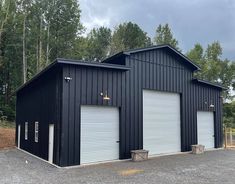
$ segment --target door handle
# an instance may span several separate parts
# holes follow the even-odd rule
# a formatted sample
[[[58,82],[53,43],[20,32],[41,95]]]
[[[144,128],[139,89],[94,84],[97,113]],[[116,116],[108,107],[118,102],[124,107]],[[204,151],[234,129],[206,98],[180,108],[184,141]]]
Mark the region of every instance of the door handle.
[[[116,141],[116,143],[120,143],[120,141]]]

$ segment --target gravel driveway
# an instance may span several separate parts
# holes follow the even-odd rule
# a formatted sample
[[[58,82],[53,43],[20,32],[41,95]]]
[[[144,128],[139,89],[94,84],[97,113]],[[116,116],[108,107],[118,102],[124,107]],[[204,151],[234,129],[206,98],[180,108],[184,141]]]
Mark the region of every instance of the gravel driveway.
[[[146,183],[171,184],[175,183],[180,184],[190,184],[188,183],[203,184],[211,183],[214,184],[235,184],[235,151],[231,150],[219,150],[207,152],[202,155],[183,154],[153,158],[147,161],[136,163],[129,161],[101,164],[75,168],[57,168],[16,149],[12,149],[10,150],[6,150],[0,151],[0,184],[13,184],[17,183],[22,184],[34,183],[63,184],[69,183],[73,184],[80,183],[101,183],[99,184],[108,183]]]

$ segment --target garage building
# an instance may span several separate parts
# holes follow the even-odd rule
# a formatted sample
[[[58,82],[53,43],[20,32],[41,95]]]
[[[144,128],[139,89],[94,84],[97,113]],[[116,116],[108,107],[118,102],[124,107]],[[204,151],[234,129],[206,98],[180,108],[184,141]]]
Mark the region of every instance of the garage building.
[[[200,68],[178,51],[168,45],[152,46],[151,47],[131,50],[119,53],[105,60],[101,63],[79,61],[64,59],[58,59],[20,88],[17,92],[16,119],[16,142],[19,148],[55,164],[61,166],[79,165],[96,162],[130,158],[130,150],[148,149],[150,156],[190,151],[193,144],[203,144],[209,149],[222,147],[222,86],[193,78],[193,74]]]

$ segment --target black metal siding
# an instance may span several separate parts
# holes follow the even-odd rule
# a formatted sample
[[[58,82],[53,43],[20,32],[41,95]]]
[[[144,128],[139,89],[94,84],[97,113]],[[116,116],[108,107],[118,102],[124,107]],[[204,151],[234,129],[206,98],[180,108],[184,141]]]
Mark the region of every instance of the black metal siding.
[[[24,132],[24,121],[29,122],[29,141],[24,141],[24,134],[21,132],[21,146],[24,149],[42,158],[47,159],[48,155],[48,131],[49,123],[55,123],[54,163],[61,166],[76,165],[80,164],[80,105],[93,105],[114,106],[120,108],[120,159],[130,158],[130,150],[143,148],[143,89],[146,89],[179,93],[181,98],[181,143],[182,151],[190,151],[190,145],[197,143],[197,110],[210,111],[209,106],[211,103],[215,105],[214,111],[215,121],[215,147],[222,147],[222,107],[221,90],[218,88],[193,82],[193,70],[180,56],[163,48],[154,50],[134,53],[121,58],[121,65],[125,64],[131,70],[126,70],[106,68],[101,68],[98,66],[87,66],[75,65],[71,63],[60,63],[61,67],[55,66],[41,76],[36,80],[26,86],[17,93],[16,118],[17,125],[21,123],[21,131]],[[34,122],[39,120],[39,143],[34,143]],[[99,93],[107,91],[112,100],[104,102]],[[72,81],[66,82],[65,77],[71,77]],[[113,63],[118,64],[118,57]]]
[[[61,150],[61,154],[60,165],[63,166],[72,165],[76,165],[80,164],[80,105],[98,105],[111,106],[122,107],[122,101],[121,99],[122,95],[122,90],[125,86],[124,73],[120,70],[104,69],[96,67],[88,67],[69,65],[64,65],[63,70],[63,78],[68,76],[73,79],[69,82],[63,81],[63,89],[62,96],[63,100],[62,115],[62,121]],[[105,92],[107,89],[108,94],[111,98],[110,102],[104,101],[100,95],[101,92]],[[120,137],[124,137],[123,132],[120,131]],[[123,110],[121,108],[121,115]]]
[[[221,109],[222,105],[220,96],[222,91],[217,88],[209,87],[192,82],[193,76],[192,70],[189,66],[184,64],[184,60],[178,56],[163,48],[155,50],[136,53],[126,57],[126,65],[132,69],[126,71],[122,71],[107,69],[103,69],[88,67],[81,67],[70,65],[64,65],[63,70],[63,77],[70,76],[73,80],[69,82],[63,82],[63,104],[62,121],[61,156],[60,165],[63,166],[80,164],[80,105],[107,105],[120,107],[120,159],[130,158],[130,150],[143,148],[143,89],[148,89],[178,93],[181,95],[181,143],[182,151],[190,151],[190,145],[197,143],[197,110],[210,111],[209,106],[212,102],[215,106],[214,110],[215,118],[215,147],[222,147],[222,130]],[[99,94],[107,90],[111,100],[108,102],[104,102]]]
[[[48,154],[49,124],[55,124],[54,131],[54,163],[59,165],[59,161],[60,155],[59,156],[60,143],[60,124],[61,90],[60,80],[61,78],[61,70],[55,68],[44,74],[41,78],[34,81],[24,88],[17,92],[16,119],[16,142],[17,144],[18,132],[18,124],[21,124],[21,129],[20,148],[25,150],[33,154],[46,160],[48,159]],[[35,143],[34,139],[34,135],[35,121],[39,121],[39,136],[38,143]],[[24,136],[25,130],[25,122],[28,122],[28,140],[25,140]]]
[[[166,49],[159,49],[157,50],[149,51],[132,54],[126,58],[126,65],[132,68],[129,73],[126,73],[127,81],[130,81],[131,88],[126,88],[127,97],[132,101],[126,105],[126,109],[131,109],[125,112],[130,115],[130,119],[126,119],[125,123],[130,131],[130,140],[125,141],[126,145],[125,156],[129,157],[129,151],[133,149],[139,149],[143,148],[143,123],[142,109],[143,103],[143,89],[147,89],[179,93],[181,96],[181,143],[182,151],[187,151],[191,150],[191,144],[197,144],[197,110],[208,111],[214,111],[215,117],[215,147],[222,147],[222,133],[221,106],[222,108],[221,99],[221,92],[218,88],[210,87],[192,82],[193,74],[190,68],[185,66],[182,59],[180,57],[176,57],[173,53],[169,53]],[[210,104],[214,104],[215,108],[210,110],[209,106]],[[137,131],[134,127],[140,127]],[[138,137],[139,141],[136,141]]]

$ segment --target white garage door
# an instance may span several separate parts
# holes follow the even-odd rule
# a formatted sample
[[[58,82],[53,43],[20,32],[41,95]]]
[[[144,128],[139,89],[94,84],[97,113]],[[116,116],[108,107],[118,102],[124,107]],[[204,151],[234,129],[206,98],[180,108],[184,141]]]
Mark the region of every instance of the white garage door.
[[[111,160],[119,159],[119,114],[118,108],[109,107],[89,106],[81,106],[81,164],[95,162]]]
[[[181,151],[181,147],[180,124],[180,94],[161,92],[150,90],[144,90],[143,93],[143,145],[144,149],[149,150],[149,155],[158,154],[163,154],[179,152]]]
[[[205,149],[209,149],[214,148],[214,116],[213,112],[199,111],[197,113],[197,122],[198,140],[198,144],[201,144],[205,146]]]

